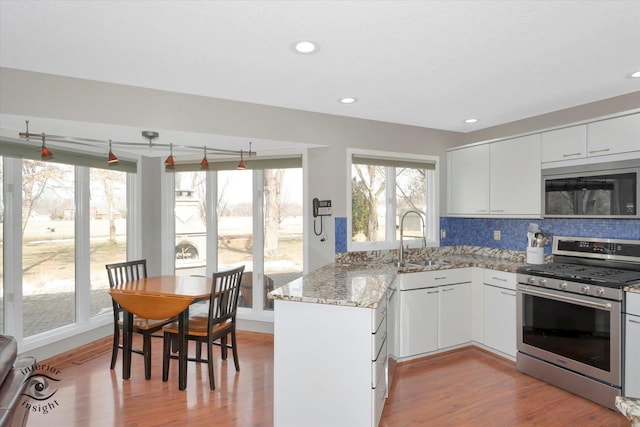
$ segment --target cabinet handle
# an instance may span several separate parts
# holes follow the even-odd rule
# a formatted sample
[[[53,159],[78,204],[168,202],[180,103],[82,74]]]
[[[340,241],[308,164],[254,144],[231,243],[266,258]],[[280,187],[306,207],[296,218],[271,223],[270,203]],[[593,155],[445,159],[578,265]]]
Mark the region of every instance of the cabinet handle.
[[[443,280],[447,278],[446,276],[441,276],[443,277],[435,277],[435,280]]]
[[[500,278],[498,277],[492,276],[492,279],[505,282],[508,280],[504,278]]]
[[[579,152],[577,153],[563,154],[562,157],[568,157],[579,156],[583,154]]]
[[[443,289],[443,292],[452,291],[456,289],[453,288],[449,288],[447,289]]]
[[[439,291],[428,291],[427,294],[435,294],[439,293]]]
[[[499,293],[510,296],[514,296],[515,298],[516,294],[514,294],[508,292],[502,291]]]
[[[635,320],[631,319],[628,319],[629,322],[632,323],[640,324],[640,321]]]
[[[503,212],[506,210],[502,209],[492,209],[491,212]]]
[[[590,154],[595,153],[606,152],[610,151],[610,148],[605,148],[607,149],[593,150],[589,151]]]
[[[479,209],[481,210],[476,210],[476,212],[486,212],[486,209]]]

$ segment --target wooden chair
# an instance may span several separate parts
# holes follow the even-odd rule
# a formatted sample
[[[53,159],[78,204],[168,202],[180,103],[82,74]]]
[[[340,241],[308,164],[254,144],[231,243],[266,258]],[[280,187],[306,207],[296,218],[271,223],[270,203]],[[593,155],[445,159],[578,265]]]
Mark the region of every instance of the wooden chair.
[[[144,358],[145,379],[149,380],[151,376],[151,336],[161,337],[161,335],[152,335],[162,329],[162,327],[174,321],[176,317],[172,318],[154,319],[134,316],[133,325],[133,333],[138,333],[142,335],[143,339],[143,349],[132,349],[133,353],[141,354]],[[121,263],[107,264],[106,267],[110,288],[122,284],[127,281],[147,278],[146,260],[136,260]],[[114,369],[116,363],[118,350],[123,348],[120,340],[121,332],[123,327],[122,314],[123,308],[112,298],[114,321],[114,328],[112,352],[111,364],[110,368]]]
[[[227,360],[227,351],[230,347],[232,351],[236,371],[240,371],[237,351],[236,332],[236,316],[240,287],[244,265],[234,269],[213,274],[212,289],[207,317],[200,314],[190,315],[187,339],[199,343],[207,343],[207,360],[201,357],[200,352],[194,357],[186,359],[196,362],[208,364],[209,381],[211,390],[215,390],[215,384],[213,366],[213,345],[221,346],[221,356],[223,360]],[[162,328],[164,332],[163,355],[163,381],[168,381],[169,365],[170,359],[176,359],[177,355],[171,353],[172,345],[178,338],[179,326],[176,321]],[[230,335],[231,343],[227,342]]]

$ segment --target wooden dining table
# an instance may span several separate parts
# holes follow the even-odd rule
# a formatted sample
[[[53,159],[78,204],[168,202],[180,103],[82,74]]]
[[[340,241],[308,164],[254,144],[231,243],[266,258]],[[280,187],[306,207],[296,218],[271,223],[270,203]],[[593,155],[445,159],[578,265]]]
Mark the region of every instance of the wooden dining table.
[[[110,296],[123,307],[123,379],[130,379],[131,364],[133,315],[151,319],[160,320],[177,316],[179,324],[178,345],[179,375],[179,390],[186,390],[188,347],[187,336],[189,317],[189,306],[195,302],[209,299],[212,288],[212,277],[163,275],[125,282],[110,289]]]

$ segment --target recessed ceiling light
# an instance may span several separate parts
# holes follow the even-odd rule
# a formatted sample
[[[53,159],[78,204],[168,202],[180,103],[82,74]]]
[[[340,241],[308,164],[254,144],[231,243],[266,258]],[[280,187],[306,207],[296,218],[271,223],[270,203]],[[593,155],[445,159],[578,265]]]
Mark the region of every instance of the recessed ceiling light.
[[[465,120],[464,119],[464,123],[470,124],[477,123],[479,120],[476,118],[470,118]]]
[[[637,71],[633,73],[629,76],[632,78],[640,78],[640,71]]]
[[[339,102],[343,104],[352,104],[356,102],[357,102],[357,98],[349,97],[345,97],[340,99],[339,98]]]
[[[304,41],[299,41],[293,44],[291,47],[294,52],[300,54],[312,54],[316,53],[319,49],[319,45],[317,43],[306,40],[302,40]]]

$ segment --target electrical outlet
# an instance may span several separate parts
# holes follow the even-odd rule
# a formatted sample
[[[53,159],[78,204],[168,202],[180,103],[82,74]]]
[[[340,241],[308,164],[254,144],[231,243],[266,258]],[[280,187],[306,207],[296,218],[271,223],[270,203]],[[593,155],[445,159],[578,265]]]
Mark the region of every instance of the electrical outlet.
[[[493,239],[496,241],[500,241],[501,239],[501,231],[499,230],[494,230],[493,233]]]
[[[446,229],[440,229],[440,236],[441,234],[440,239],[442,240],[446,239]]]

